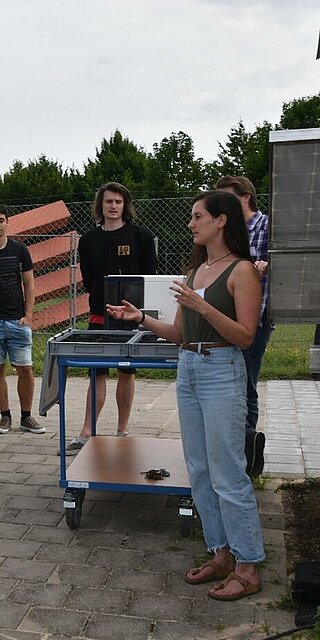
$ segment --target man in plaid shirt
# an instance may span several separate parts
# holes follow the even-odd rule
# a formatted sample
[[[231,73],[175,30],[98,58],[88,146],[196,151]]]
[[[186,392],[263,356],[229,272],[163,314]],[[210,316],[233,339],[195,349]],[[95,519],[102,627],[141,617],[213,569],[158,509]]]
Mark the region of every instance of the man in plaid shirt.
[[[248,380],[247,387],[246,451],[247,461],[247,473],[253,477],[261,475],[264,464],[264,455],[265,437],[263,433],[256,431],[259,413],[257,387],[263,355],[271,335],[273,325],[267,321],[267,300],[268,286],[267,282],[268,254],[268,216],[261,213],[257,208],[256,190],[250,180],[243,176],[234,177],[226,175],[220,178],[216,184],[217,189],[232,193],[240,200],[249,235],[250,253],[259,274],[262,288],[262,301],[260,313],[260,319],[255,338],[250,348],[243,351],[246,364]]]

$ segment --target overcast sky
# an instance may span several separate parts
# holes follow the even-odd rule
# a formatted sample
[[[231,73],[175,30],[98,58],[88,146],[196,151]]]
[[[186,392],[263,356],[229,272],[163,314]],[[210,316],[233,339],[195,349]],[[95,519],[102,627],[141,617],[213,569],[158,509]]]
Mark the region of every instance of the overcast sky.
[[[242,119],[247,130],[252,131],[266,119],[273,124],[279,121],[282,104],[295,98],[314,95],[320,91],[320,60],[316,60],[319,26],[319,0],[0,0],[1,18],[0,56],[1,62],[0,137],[0,174],[6,172],[16,158],[24,163],[43,154],[67,167],[73,166],[82,171],[84,162],[94,157],[103,137],[108,138],[117,129],[147,151],[152,151],[152,145],[174,132],[183,131],[193,138],[196,156],[208,161],[215,160],[219,141],[224,143],[232,127]]]

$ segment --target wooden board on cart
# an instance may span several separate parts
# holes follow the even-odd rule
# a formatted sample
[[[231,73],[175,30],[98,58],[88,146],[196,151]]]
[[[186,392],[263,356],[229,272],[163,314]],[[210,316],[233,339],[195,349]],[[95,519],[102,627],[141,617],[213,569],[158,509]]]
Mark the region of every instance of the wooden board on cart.
[[[137,437],[120,438],[113,436],[94,436],[89,440],[70,465],[67,471],[67,482],[84,483],[99,483],[109,485],[125,485],[123,491],[136,488],[141,491],[155,491],[158,487],[161,492],[168,491],[171,487],[191,490],[190,486],[180,439]],[[166,477],[161,480],[146,480],[143,472],[164,467],[170,473],[170,477]]]

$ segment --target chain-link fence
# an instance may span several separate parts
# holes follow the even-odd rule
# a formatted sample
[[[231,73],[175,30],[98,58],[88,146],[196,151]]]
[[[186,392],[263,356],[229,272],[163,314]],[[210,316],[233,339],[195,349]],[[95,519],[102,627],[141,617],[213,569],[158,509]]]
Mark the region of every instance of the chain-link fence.
[[[92,202],[74,202],[65,204],[60,202],[62,213],[59,218],[59,203],[47,204],[47,209],[55,207],[55,221],[41,225],[42,213],[44,218],[45,206],[36,204],[7,206],[9,217],[28,212],[27,224],[30,218],[30,228],[34,228],[33,232],[15,233],[14,236],[27,244],[33,260],[35,272],[36,302],[34,310],[34,330],[55,333],[62,328],[81,326],[81,319],[88,314],[88,297],[83,289],[77,254],[78,237],[95,225],[91,214]],[[187,227],[190,217],[192,197],[161,199],[140,199],[135,202],[138,223],[147,227],[154,233],[158,256],[158,274],[178,274],[184,271],[192,249],[192,238]],[[259,208],[264,212],[268,212],[268,196],[262,193],[258,198]]]

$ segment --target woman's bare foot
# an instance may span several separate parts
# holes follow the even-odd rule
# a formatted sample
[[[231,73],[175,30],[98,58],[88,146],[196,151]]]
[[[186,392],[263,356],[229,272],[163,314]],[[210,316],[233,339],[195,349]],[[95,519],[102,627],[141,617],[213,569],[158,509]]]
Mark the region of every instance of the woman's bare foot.
[[[233,570],[234,564],[234,558],[227,547],[216,552],[213,559],[208,560],[207,562],[200,567],[189,570],[185,575],[185,580],[190,584],[200,584],[224,578]]]
[[[253,563],[242,563],[238,562],[234,571],[225,582],[211,589],[208,594],[211,597],[221,600],[235,600],[260,591],[261,585],[257,565]]]

